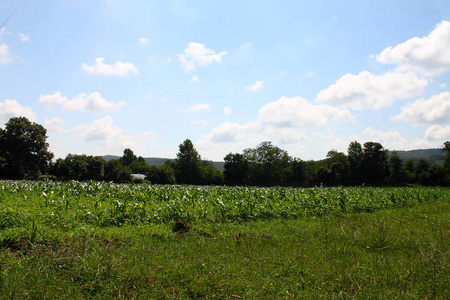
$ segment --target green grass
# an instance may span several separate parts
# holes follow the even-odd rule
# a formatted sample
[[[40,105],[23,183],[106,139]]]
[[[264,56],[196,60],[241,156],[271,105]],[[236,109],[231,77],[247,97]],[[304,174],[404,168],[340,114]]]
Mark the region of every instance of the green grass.
[[[114,206],[112,199],[124,203],[124,197],[104,195],[115,191],[109,190],[89,196],[79,190],[67,191],[64,197],[58,194],[52,200],[41,196],[42,190],[22,187],[12,192],[3,192],[0,205],[0,299],[193,299],[197,298],[248,299],[334,298],[339,299],[450,299],[450,274],[449,269],[450,225],[449,189],[417,189],[417,193],[424,196],[421,201],[407,201],[405,205],[389,205],[383,208],[343,212],[337,204],[336,210],[300,216],[282,216],[251,220],[219,218],[203,213],[204,219],[193,214],[189,225],[194,229],[184,234],[172,233],[170,220],[146,222],[129,213],[130,206],[123,210],[120,217],[120,205]],[[347,190],[325,190],[330,203],[333,192],[337,195]],[[308,190],[300,191],[316,198],[320,196],[317,188],[314,195]],[[381,195],[378,189],[372,189],[372,195]],[[387,190],[392,195],[403,190]],[[370,189],[362,189],[361,193],[369,193]],[[229,201],[222,196],[222,203]],[[276,210],[275,203],[268,203]]]

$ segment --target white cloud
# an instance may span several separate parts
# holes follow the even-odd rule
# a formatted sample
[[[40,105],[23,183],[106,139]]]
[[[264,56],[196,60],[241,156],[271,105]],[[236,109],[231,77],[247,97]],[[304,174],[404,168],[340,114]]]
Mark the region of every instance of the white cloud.
[[[13,59],[10,52],[9,51],[9,47],[5,44],[1,44],[0,47],[0,65],[5,65],[13,63]]]
[[[190,71],[194,70],[198,67],[206,66],[214,62],[222,63],[222,56],[226,55],[228,51],[224,51],[217,53],[214,50],[206,48],[204,44],[192,42],[188,44],[188,47],[184,50],[184,54],[179,54],[178,57],[185,69],[185,71]]]
[[[353,117],[349,111],[326,105],[315,105],[300,97],[287,98],[282,96],[281,98],[265,105],[259,111],[259,116],[257,121],[244,124],[225,122],[214,128],[197,143],[200,153],[206,153],[206,157],[224,157],[230,151],[241,151],[237,148],[250,145],[254,145],[266,140],[271,140],[275,143],[290,144],[297,144],[305,138],[305,129],[313,127],[326,125],[332,122],[350,121]]]
[[[63,157],[69,153],[88,153],[91,155],[100,155],[111,154],[120,155],[126,147],[135,150],[141,150],[147,141],[155,136],[154,131],[135,131],[131,132],[115,125],[111,117],[107,115],[102,118],[93,121],[89,124],[81,124],[71,128],[64,128],[65,123],[63,119],[58,117],[48,120],[47,118],[44,123],[46,128],[52,133],[49,137],[50,149],[55,153],[56,157]]]
[[[199,78],[195,75],[193,75],[189,81],[189,83],[199,83],[201,82]]]
[[[63,128],[64,123],[65,123],[63,119],[59,117],[54,117],[56,118],[49,119],[45,119],[44,122],[44,127],[49,131],[47,132],[56,133],[63,133],[67,131]]]
[[[17,101],[13,100],[9,100],[7,99],[3,101],[5,102],[0,102],[0,124],[5,123],[11,118],[14,117],[18,117],[22,116],[27,118],[31,121],[37,121],[37,117],[35,111],[34,113],[30,107],[28,107],[20,105]]]
[[[402,107],[402,112],[393,118],[399,120],[404,120],[413,122],[417,125],[428,123],[437,123],[442,124],[446,122],[450,121],[450,92],[444,92],[433,96],[429,99],[424,99],[422,98],[414,102]]]
[[[261,79],[263,80],[257,81],[251,85],[246,87],[246,91],[252,92],[256,92],[261,90],[265,87],[264,86],[265,79]]]
[[[201,111],[208,110],[210,109],[210,105],[206,103],[201,103],[203,104],[195,104],[190,106],[186,111],[189,112],[197,112]]]
[[[232,143],[244,140],[248,135],[249,131],[258,131],[255,125],[255,123],[249,123],[245,125],[240,125],[236,123],[225,122],[212,129],[210,133],[206,137],[205,135],[205,140],[208,140],[210,142],[222,144],[225,143]]]
[[[450,21],[443,21],[437,25],[433,31],[427,36],[421,38],[415,37],[393,47],[389,47],[385,49],[377,56],[377,60],[381,63],[386,64],[397,64],[400,71],[416,71],[431,76],[438,75],[449,70],[450,70]]]
[[[224,107],[224,114],[229,115],[232,113],[232,108],[230,107]]]
[[[39,99],[39,103],[48,106],[52,106],[56,104],[61,104],[63,109],[67,111],[85,111],[89,112],[110,111],[108,110],[116,111],[120,109],[126,102],[113,103],[108,101],[102,97],[99,92],[94,92],[89,95],[82,93],[75,97],[70,100],[66,97],[62,96],[60,92],[56,91],[54,94],[46,95],[41,95]]]
[[[136,66],[129,62],[124,62],[118,61],[113,65],[109,65],[104,63],[104,57],[100,57],[95,59],[96,63],[93,65],[88,65],[82,62],[82,70],[89,74],[107,76],[113,76],[126,77],[130,73],[139,74],[138,70]]]
[[[298,97],[289,98],[285,97],[282,97],[276,101],[267,104],[259,110],[259,118],[262,123],[279,128],[304,128],[324,125],[332,121],[339,120],[351,120],[352,116],[349,111],[326,105],[315,105],[310,103],[305,99]]]
[[[56,104],[62,104],[68,102],[68,98],[64,96],[63,97],[59,91],[57,91],[53,94],[43,95],[40,96],[39,101],[40,104],[48,106],[52,106]]]
[[[390,72],[380,75],[375,75],[367,71],[363,71],[357,75],[349,74],[344,75],[334,84],[319,92],[316,99],[319,103],[325,103],[357,109],[379,108],[389,106],[396,99],[407,99],[419,95],[428,84],[427,80],[419,77],[415,74],[411,72],[407,73],[400,73]]]
[[[426,139],[432,141],[442,141],[442,142],[450,140],[450,126],[446,126],[444,127],[440,125],[432,125],[426,129],[425,134]]]
[[[370,127],[363,131],[363,135],[366,139],[371,141],[378,142],[383,145],[384,148],[392,150],[399,149],[397,150],[409,148],[409,144],[408,140],[401,135],[398,131],[392,130],[385,132],[378,131]]]
[[[116,111],[120,109],[126,102],[113,103],[109,102],[105,99],[101,97],[100,93],[94,92],[88,95],[81,92],[78,96],[67,102],[63,106],[63,110],[74,111],[87,111],[91,112],[98,111],[104,111],[111,110]]]
[[[19,34],[20,41],[25,42],[30,42],[30,40],[29,36],[25,35],[26,34],[19,33],[18,36]]]
[[[139,143],[144,136],[148,136],[148,133],[136,136],[127,134],[124,130],[119,127],[114,125],[111,117],[108,115],[101,119],[97,120],[86,126],[78,127],[83,131],[81,136],[84,141],[91,142],[98,142],[101,153],[120,153],[124,148],[140,149]]]
[[[148,38],[140,37],[139,39],[138,37],[138,42],[141,44],[147,44],[148,42]]]

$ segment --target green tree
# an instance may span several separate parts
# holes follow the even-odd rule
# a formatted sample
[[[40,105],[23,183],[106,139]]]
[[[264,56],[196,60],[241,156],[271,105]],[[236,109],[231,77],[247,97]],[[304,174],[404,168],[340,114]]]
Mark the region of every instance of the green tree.
[[[66,180],[77,180],[81,181],[86,180],[95,180],[99,181],[104,179],[104,175],[105,161],[102,157],[96,156],[78,155],[68,154],[65,159],[59,159],[52,165],[51,170],[51,174],[61,179]]]
[[[389,184],[393,186],[401,186],[405,184],[407,180],[407,175],[405,169],[403,165],[403,161],[400,157],[397,152],[393,151],[395,152],[390,153],[388,161],[389,171]]]
[[[131,173],[130,169],[122,165],[123,164],[119,161],[121,160],[114,159],[107,162],[106,162],[104,170],[105,174],[104,178],[108,181],[111,181],[120,183],[131,182]]]
[[[177,157],[175,161],[176,174],[177,182],[185,184],[199,184],[201,180],[200,167],[201,169],[201,157],[197,150],[195,149],[191,140],[186,139],[183,143],[179,145],[179,152],[177,153]]]
[[[152,179],[152,182],[160,184],[176,184],[176,180],[175,173],[174,169],[168,164],[163,164],[165,165],[158,166],[157,169],[157,180],[153,181]]]
[[[218,169],[213,166],[212,162],[208,161],[202,160],[200,166],[200,173],[201,175],[200,180],[200,184],[205,185],[222,185],[224,182],[224,176],[222,171]]]
[[[280,149],[279,147],[275,146],[269,141],[265,141],[260,144],[254,149],[248,148],[243,151],[244,158],[249,162],[250,170],[249,175],[249,183],[253,185],[270,186],[285,184],[289,179],[289,165],[292,159],[285,150]]]
[[[445,183],[446,185],[450,185],[450,141],[446,141],[444,144],[443,151],[447,152],[446,158],[445,158],[444,163],[445,173],[446,171],[445,179]]]
[[[353,185],[361,185],[363,182],[363,152],[362,147],[360,143],[356,141],[354,141],[349,144],[348,149],[348,159],[350,166],[350,184]]]
[[[225,184],[232,186],[240,185],[241,186],[246,184],[247,182],[249,167],[249,162],[245,159],[244,155],[237,153],[236,154],[228,153],[224,159],[225,163],[224,168],[225,168],[224,173]]]
[[[302,159],[294,158],[290,164],[290,182],[289,184],[293,186],[301,186],[305,185],[305,163]]]
[[[431,180],[430,165],[425,159],[420,159],[415,166],[414,175],[415,173],[415,178],[416,182],[422,185],[429,185],[431,184]]]
[[[331,185],[348,185],[350,180],[350,164],[347,156],[343,153],[335,150],[332,150],[327,153],[326,160],[328,167],[331,171]]]
[[[123,151],[123,155],[120,159],[121,163],[125,166],[129,166],[135,162],[139,161],[138,160],[138,159],[131,149],[127,148]]]
[[[410,184],[415,182],[415,176],[414,172],[415,168],[415,163],[413,159],[407,159],[404,164],[404,168],[406,175],[406,182]]]
[[[363,160],[362,164],[364,169],[363,177],[366,183],[370,185],[384,185],[388,179],[389,171],[387,161],[387,152],[380,143],[376,142],[365,142],[363,149]]]
[[[46,141],[47,137],[46,135],[47,131],[43,126],[34,122],[30,122],[26,117],[14,117],[7,122],[4,130],[0,130],[0,149],[1,177],[18,179],[27,178],[36,178],[39,174],[46,173],[48,167],[54,155],[48,149],[49,144]]]
[[[429,169],[430,175],[430,184],[434,185],[445,186],[447,185],[446,179],[447,175],[446,168],[442,165],[433,164]]]

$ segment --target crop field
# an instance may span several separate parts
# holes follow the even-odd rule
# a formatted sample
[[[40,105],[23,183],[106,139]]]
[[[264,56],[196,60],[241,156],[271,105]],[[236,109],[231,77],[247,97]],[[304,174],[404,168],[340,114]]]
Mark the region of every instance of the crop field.
[[[0,298],[21,299],[68,299],[168,299],[211,298],[227,299],[308,298],[431,298],[444,299],[450,296],[449,254],[450,240],[449,207],[450,189],[429,187],[387,188],[358,187],[352,188],[271,188],[204,186],[173,186],[138,184],[119,184],[100,182],[58,182],[0,181]],[[172,223],[183,219],[191,227],[187,233],[172,233]]]

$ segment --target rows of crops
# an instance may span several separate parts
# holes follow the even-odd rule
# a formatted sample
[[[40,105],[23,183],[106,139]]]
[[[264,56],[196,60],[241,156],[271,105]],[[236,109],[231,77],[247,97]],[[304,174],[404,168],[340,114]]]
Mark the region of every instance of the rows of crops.
[[[302,188],[262,188],[244,187],[178,186],[118,184],[99,182],[42,182],[20,181],[1,181],[0,186],[0,229],[12,228],[37,222],[56,229],[69,229],[84,223],[93,226],[120,226],[126,224],[167,223],[182,219],[189,222],[206,221],[220,222],[262,220],[277,218],[297,218],[307,216],[316,216],[333,213],[369,212],[384,208],[410,206],[437,199],[450,199],[450,190],[441,188]]]

